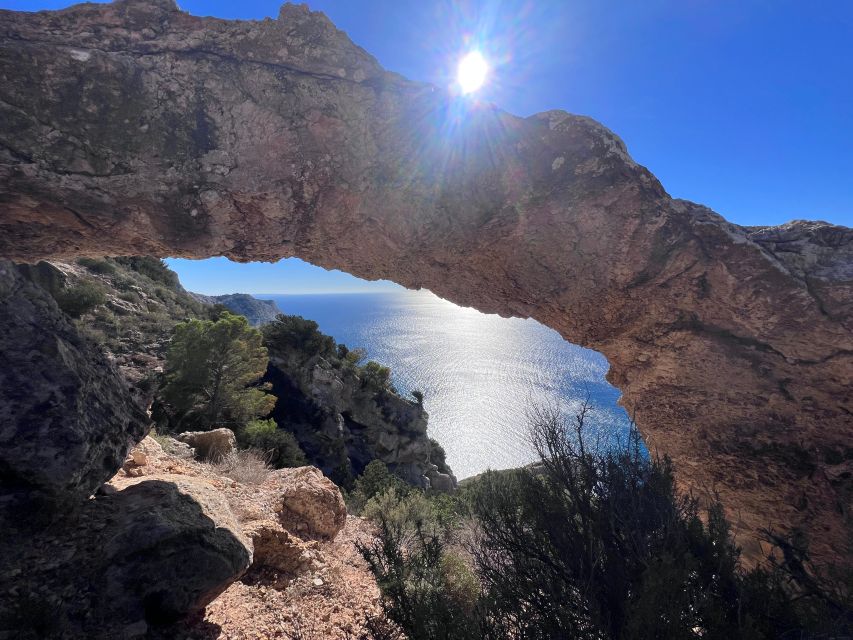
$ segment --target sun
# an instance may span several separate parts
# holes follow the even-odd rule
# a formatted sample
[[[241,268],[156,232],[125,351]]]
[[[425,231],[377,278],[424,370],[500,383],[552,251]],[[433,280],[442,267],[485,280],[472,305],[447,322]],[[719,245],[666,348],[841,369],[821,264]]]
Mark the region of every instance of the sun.
[[[471,51],[461,58],[457,68],[457,81],[461,89],[464,94],[472,93],[482,87],[486,80],[489,71],[489,67],[487,61],[479,51]]]

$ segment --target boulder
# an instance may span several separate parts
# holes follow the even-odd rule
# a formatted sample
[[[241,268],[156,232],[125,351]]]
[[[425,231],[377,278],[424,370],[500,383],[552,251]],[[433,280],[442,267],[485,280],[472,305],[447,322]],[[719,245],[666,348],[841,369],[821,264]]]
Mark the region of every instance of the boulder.
[[[338,487],[327,478],[315,467],[306,466],[292,469],[284,469],[273,472],[261,487],[263,491],[270,492],[276,502],[273,508],[285,529],[293,532],[301,537],[310,536],[328,539],[333,539],[346,523],[347,512],[345,503]]]
[[[234,517],[225,498],[205,481],[194,478],[174,476],[169,482],[158,480],[144,481],[129,487],[114,496],[119,506],[112,514],[116,518],[105,531],[103,551],[104,571],[99,583],[112,614],[131,621],[143,619],[149,623],[160,624],[172,622],[202,609],[250,566],[252,559],[252,546]]]
[[[430,487],[435,490],[443,492],[452,492],[456,487],[457,483],[456,479],[453,475],[440,472],[436,469],[430,469],[426,475],[430,482]]]
[[[100,349],[83,338],[46,290],[24,277],[12,263],[0,261],[0,440],[0,507],[0,518],[31,517],[37,508],[29,502],[39,498],[41,515],[55,507],[68,507],[88,497],[120,468],[131,445],[142,438],[150,422],[144,410],[134,402],[119,374]],[[15,504],[26,511],[13,510]]]
[[[317,542],[313,541],[304,541],[286,530],[279,522],[267,520],[259,520],[243,524],[243,531],[251,539],[254,549],[253,567],[264,567],[287,573],[294,574],[311,569],[313,565],[321,563]]]
[[[236,438],[234,432],[226,428],[219,428],[208,431],[185,432],[178,435],[176,439],[195,449],[196,457],[205,460],[218,460],[230,453],[236,448]]]
[[[168,480],[143,480],[111,495],[99,496],[85,504],[80,511],[50,529],[46,529],[16,545],[0,545],[4,562],[0,574],[0,592],[7,593],[13,588],[17,598],[0,598],[0,637],[47,637],[109,639],[142,637],[150,627],[168,624],[201,610],[249,567],[252,560],[252,545],[236,521],[224,497],[208,483],[196,478],[173,476]],[[45,612],[45,620],[33,616],[37,611]]]
[[[150,437],[146,436],[130,450],[121,469],[128,475],[136,476],[145,474],[143,468],[147,466],[152,459],[156,459],[162,457],[164,453],[163,449],[157,441]]]

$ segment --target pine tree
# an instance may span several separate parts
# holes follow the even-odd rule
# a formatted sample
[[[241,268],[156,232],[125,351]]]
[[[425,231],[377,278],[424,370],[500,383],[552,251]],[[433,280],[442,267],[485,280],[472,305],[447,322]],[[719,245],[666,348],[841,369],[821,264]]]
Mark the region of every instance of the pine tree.
[[[264,375],[269,357],[259,331],[250,327],[245,317],[224,312],[216,321],[191,319],[177,325],[167,356],[165,383],[162,389],[162,399],[169,408],[175,428],[182,429],[189,427],[207,429],[221,426],[238,427],[259,416],[265,415],[271,411],[275,401],[274,396],[267,394],[264,386],[252,386]]]

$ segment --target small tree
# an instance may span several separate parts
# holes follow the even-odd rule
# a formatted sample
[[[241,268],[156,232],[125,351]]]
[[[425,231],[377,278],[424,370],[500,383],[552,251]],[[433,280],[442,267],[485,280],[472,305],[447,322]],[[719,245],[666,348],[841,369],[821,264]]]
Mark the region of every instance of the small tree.
[[[167,355],[165,382],[161,397],[170,408],[177,427],[211,428],[220,425],[239,426],[258,416],[268,414],[274,406],[275,398],[265,392],[265,387],[252,386],[265,374],[268,360],[267,350],[263,347],[261,333],[250,327],[246,318],[224,312],[216,322],[192,319],[177,325]]]
[[[411,390],[411,394],[415,399],[418,405],[422,407],[424,399],[424,394],[420,389]]]
[[[283,351],[294,351],[298,353],[305,359],[318,355],[325,358],[330,358],[335,356],[337,352],[334,339],[320,332],[318,324],[314,321],[305,319],[299,316],[279,314],[273,322],[266,324],[263,328],[264,343],[273,354]]]
[[[378,393],[387,390],[390,384],[390,369],[381,365],[374,361],[369,361],[361,370],[360,375],[363,387]]]
[[[344,362],[348,365],[354,368],[359,366],[366,357],[367,353],[365,349],[359,347],[351,350],[348,350],[344,358]]]

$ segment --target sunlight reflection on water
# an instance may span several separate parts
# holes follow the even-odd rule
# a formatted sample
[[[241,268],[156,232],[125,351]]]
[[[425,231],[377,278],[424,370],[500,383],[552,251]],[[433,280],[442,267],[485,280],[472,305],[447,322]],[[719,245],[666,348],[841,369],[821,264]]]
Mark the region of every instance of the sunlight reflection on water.
[[[527,440],[526,410],[532,403],[555,402],[570,415],[588,395],[594,405],[593,426],[603,437],[624,436],[628,423],[626,412],[616,404],[620,393],[603,379],[609,366],[602,355],[566,342],[555,332],[531,320],[507,319],[454,305],[426,291],[375,294],[257,295],[261,299],[274,299],[284,313],[301,315],[318,322],[322,331],[351,347],[364,347],[368,357],[392,368],[394,385],[404,394],[419,388],[425,393],[425,406],[430,415],[429,433],[446,448],[448,462],[460,479],[493,468],[518,467],[536,458]]]

